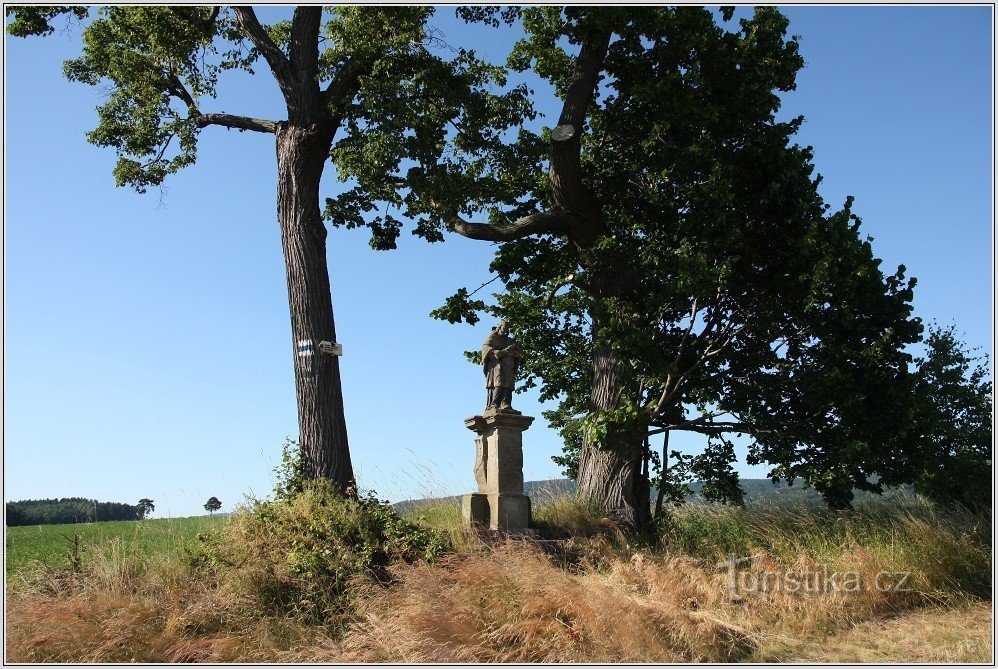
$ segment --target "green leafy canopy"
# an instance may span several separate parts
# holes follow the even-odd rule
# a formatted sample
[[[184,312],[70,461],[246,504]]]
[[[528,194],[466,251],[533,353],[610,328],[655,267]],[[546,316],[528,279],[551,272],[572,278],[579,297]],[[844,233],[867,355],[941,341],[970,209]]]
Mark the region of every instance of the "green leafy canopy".
[[[504,68],[487,65],[472,52],[450,47],[427,22],[434,11],[431,7],[337,7],[323,8],[316,77],[321,87],[337,92],[337,86],[355,76],[360,80],[356,95],[328,96],[330,111],[343,129],[329,156],[343,181],[353,178],[364,186],[327,200],[325,215],[332,226],[369,227],[375,249],[393,248],[400,228],[400,216],[388,212],[368,216],[378,203],[392,209],[406,206],[406,186],[453,191],[463,184],[436,183],[443,173],[402,167],[410,164],[433,165],[449,144],[471,153],[496,142],[496,137],[532,114],[523,88],[503,92]],[[214,110],[220,79],[227,71],[240,70],[253,74],[262,53],[232,8],[187,6],[31,7],[8,7],[8,33],[15,36],[48,35],[59,16],[70,15],[84,21],[82,55],[64,64],[68,79],[104,88],[109,93],[98,109],[98,126],[87,135],[92,144],[113,148],[119,157],[114,173],[117,184],[144,191],[197,160],[197,136],[208,124],[273,132],[272,122],[258,119],[233,119]],[[291,20],[261,27],[286,58],[291,58]],[[441,236],[430,222],[420,222],[415,232],[433,241]]]
[[[602,208],[603,227],[596,241],[586,246],[569,235],[533,234],[499,245],[492,266],[508,289],[488,311],[507,320],[527,352],[523,387],[539,386],[541,398],[560,403],[547,417],[565,436],[569,472],[585,439],[606,443],[616,434],[644,430],[687,430],[710,436],[701,464],[722,497],[738,498],[723,462],[735,455],[719,438],[726,431],[751,436],[750,461],[771,464],[774,479],[804,479],[837,505],[847,504],[853,487],[873,489],[911,476],[894,444],[911,427],[907,345],[918,340],[921,326],[911,313],[913,279],[906,279],[904,268],[884,274],[849,200],[840,211],[831,211],[819,195],[810,149],[793,143],[803,118],[779,120],[780,92],[793,90],[802,61],[796,39],[786,37],[787,21],[775,8],[761,8],[729,28],[733,14],[691,7],[606,9],[542,7],[521,10],[525,35],[509,56],[512,68],[531,68],[565,99],[574,65],[574,45],[599,28],[612,30],[599,88],[585,118],[580,154],[581,179]],[[524,174],[514,181],[497,172],[489,178],[520,188],[500,209],[494,201],[465,204],[465,212],[489,206],[493,222],[551,204],[544,154],[535,150]],[[607,345],[623,361],[623,384],[614,408],[591,410],[593,354]],[[460,290],[435,314],[453,322],[485,308]],[[502,151],[526,144],[511,141]]]
[[[943,327],[932,325],[925,341],[925,353],[916,359],[914,398],[916,402],[914,425],[910,436],[914,443],[912,449],[918,455],[915,484],[916,490],[940,503],[980,509],[990,508],[992,503],[993,445],[993,388],[988,355],[978,356],[957,338],[955,326]]]

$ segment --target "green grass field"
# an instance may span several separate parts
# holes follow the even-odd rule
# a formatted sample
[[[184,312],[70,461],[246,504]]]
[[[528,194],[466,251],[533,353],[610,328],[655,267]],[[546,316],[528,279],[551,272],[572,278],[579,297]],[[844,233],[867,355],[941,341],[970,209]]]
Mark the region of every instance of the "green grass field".
[[[80,547],[83,552],[119,538],[130,554],[150,556],[178,551],[183,544],[194,541],[199,533],[221,528],[227,520],[226,516],[197,516],[184,518],[151,519],[140,521],[112,521],[92,523],[6,527],[6,567],[8,575],[15,573],[36,561],[50,567],[67,566],[69,553],[76,535],[80,537]]]

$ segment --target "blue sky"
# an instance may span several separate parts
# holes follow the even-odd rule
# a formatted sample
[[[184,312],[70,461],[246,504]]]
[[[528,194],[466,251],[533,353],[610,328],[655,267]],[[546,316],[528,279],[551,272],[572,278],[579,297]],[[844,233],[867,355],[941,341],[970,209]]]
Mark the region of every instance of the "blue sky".
[[[211,128],[202,133],[198,163],[168,181],[163,197],[113,187],[113,152],[86,144],[83,134],[94,127],[101,91],[62,79],[61,62],[79,52],[79,33],[56,33],[46,39],[5,39],[5,499],[78,496],[130,502],[151,496],[160,516],[195,514],[212,494],[229,509],[247,493],[267,495],[284,438],[297,433],[289,319],[276,209],[273,136]],[[800,35],[807,66],[798,77],[798,90],[785,96],[785,113],[806,116],[799,143],[812,145],[825,199],[836,207],[850,194],[886,269],[903,262],[918,280],[915,299],[918,316],[957,324],[969,344],[993,350],[992,11],[989,7],[790,7],[791,32]],[[361,485],[391,500],[472,491],[473,439],[462,422],[485,402],[481,371],[464,360],[461,351],[478,348],[491,324],[452,326],[426,316],[459,286],[475,287],[489,279],[490,245],[455,237],[434,246],[404,234],[396,252],[373,252],[364,231],[334,230],[327,239],[334,309],[343,352],[342,369],[351,452]],[[282,119],[280,94],[262,67],[257,77],[237,75],[220,87],[220,100],[203,109]],[[542,408],[531,393],[516,397],[517,407],[539,418],[524,437],[524,467],[527,480],[559,476],[550,458],[561,450],[558,437],[539,416]],[[463,25],[442,7],[433,20],[453,44],[474,46],[480,54],[501,62],[515,35]],[[534,81],[544,113],[557,112],[549,90]],[[326,194],[339,187],[331,168],[323,179]],[[742,475],[759,477],[765,470],[742,465]],[[264,20],[287,9],[260,10]],[[678,443],[695,449],[694,437]]]

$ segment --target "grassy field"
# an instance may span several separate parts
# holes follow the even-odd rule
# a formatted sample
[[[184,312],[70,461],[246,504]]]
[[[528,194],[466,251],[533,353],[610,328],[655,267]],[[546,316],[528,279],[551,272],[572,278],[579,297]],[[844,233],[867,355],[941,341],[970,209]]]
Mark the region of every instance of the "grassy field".
[[[113,521],[90,523],[10,527],[6,529],[6,568],[9,576],[38,563],[56,569],[66,567],[78,535],[80,551],[86,552],[105,547],[112,542],[120,542],[122,549],[131,554],[149,557],[153,556],[174,554],[185,544],[196,540],[198,534],[223,527],[227,517],[197,516],[185,518],[149,519],[141,521]]]
[[[440,500],[405,511],[416,529],[383,510],[312,493],[227,518],[203,518],[14,529],[8,533],[8,564],[25,573],[7,581],[7,662],[598,662],[990,662],[993,656],[991,517],[940,509],[910,494],[862,503],[850,511],[753,503],[741,508],[691,504],[675,510],[653,538],[633,536],[569,497],[538,500],[534,518],[540,541],[503,541],[463,529],[456,500]],[[792,589],[790,576],[831,573],[851,577],[861,588]],[[431,529],[449,537],[442,550],[424,559],[418,533]],[[85,547],[78,565],[67,572],[67,539],[76,533]],[[45,561],[53,570],[30,570],[30,560]],[[905,574],[904,587],[892,576],[882,588],[882,575]],[[734,553],[740,566],[718,567]]]

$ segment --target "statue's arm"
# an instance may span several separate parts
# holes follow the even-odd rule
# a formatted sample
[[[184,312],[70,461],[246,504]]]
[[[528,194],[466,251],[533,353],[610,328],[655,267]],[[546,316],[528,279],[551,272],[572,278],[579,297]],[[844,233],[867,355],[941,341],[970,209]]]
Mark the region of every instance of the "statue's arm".
[[[491,364],[493,363],[496,356],[496,350],[492,347],[486,344],[481,349],[482,362],[483,368],[487,371]]]
[[[511,356],[518,358],[522,358],[522,348],[518,343],[514,342],[504,349],[503,354]]]

